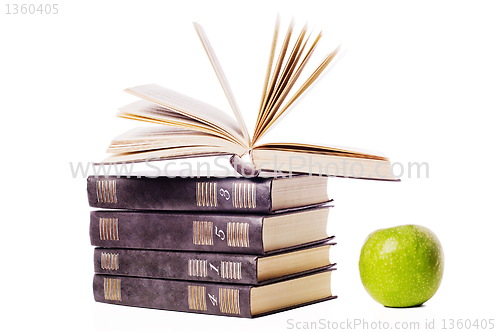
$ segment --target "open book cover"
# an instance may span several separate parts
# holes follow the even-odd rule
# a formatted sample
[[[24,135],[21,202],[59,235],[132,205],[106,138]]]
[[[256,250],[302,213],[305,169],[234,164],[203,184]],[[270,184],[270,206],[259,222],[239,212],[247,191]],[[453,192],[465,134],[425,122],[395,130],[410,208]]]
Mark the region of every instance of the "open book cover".
[[[102,163],[118,163],[205,156],[212,155],[232,155],[231,161],[236,170],[241,173],[257,175],[258,170],[274,170],[274,165],[280,165],[280,171],[351,177],[390,180],[395,180],[391,173],[389,159],[382,155],[357,149],[335,147],[330,145],[318,145],[299,143],[285,143],[259,144],[260,139],[274,127],[290,110],[293,103],[307,90],[332,62],[339,52],[339,47],[329,53],[302,85],[298,86],[297,81],[316,48],[322,36],[321,32],[314,36],[308,32],[307,25],[302,28],[295,41],[291,40],[294,24],[293,19],[285,34],[282,48],[277,48],[280,20],[279,15],[276,21],[257,120],[251,137],[226,77],[204,30],[199,24],[194,23],[195,28],[233,111],[236,119],[232,119],[222,110],[203,102],[155,84],[143,85],[129,88],[125,91],[141,99],[118,110],[119,117],[159,124],[164,126],[136,128],[113,139],[107,151],[110,155]],[[241,157],[249,155],[254,167],[242,167]]]

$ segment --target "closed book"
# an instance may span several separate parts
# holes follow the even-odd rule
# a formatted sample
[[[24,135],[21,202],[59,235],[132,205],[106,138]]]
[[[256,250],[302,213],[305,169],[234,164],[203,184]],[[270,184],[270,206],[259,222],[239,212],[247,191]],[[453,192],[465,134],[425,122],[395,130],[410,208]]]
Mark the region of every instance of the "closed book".
[[[221,252],[261,255],[276,251],[289,249],[323,240],[328,238],[327,225],[331,204],[324,204],[311,208],[271,215],[196,213],[149,211],[99,210],[90,212],[90,233],[91,245],[108,248],[121,248]]]
[[[203,282],[171,280],[165,279],[114,276],[95,274],[93,283],[94,297],[95,301],[100,302],[150,308],[199,313],[249,318],[268,314],[334,298],[331,289],[331,275],[334,267],[330,266],[308,274],[259,286]]]
[[[330,265],[330,249],[334,243],[332,238],[324,242],[294,250],[268,255],[228,254],[204,252],[194,252],[172,251],[127,249],[95,248],[94,253],[94,272],[99,274],[117,275],[169,279],[233,283],[238,284],[251,284],[256,285],[265,281],[303,273]]]
[[[87,180],[87,186],[88,200],[91,207],[114,209],[188,211],[219,212],[249,213],[268,214],[281,210],[311,205],[328,201],[327,188],[327,178],[315,176],[269,177],[246,178],[242,177],[198,177],[194,178],[172,177],[141,178],[133,177],[101,176],[97,177],[89,176]]]

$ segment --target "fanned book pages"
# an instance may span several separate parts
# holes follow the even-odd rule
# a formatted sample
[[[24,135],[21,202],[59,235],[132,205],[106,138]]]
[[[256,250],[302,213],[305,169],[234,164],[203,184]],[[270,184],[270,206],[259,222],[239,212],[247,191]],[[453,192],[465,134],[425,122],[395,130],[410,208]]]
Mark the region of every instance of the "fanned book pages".
[[[390,168],[391,164],[388,158],[377,153],[337,147],[329,145],[318,145],[299,143],[258,144],[262,137],[278,124],[287,114],[298,99],[318,78],[333,61],[339,52],[339,47],[326,55],[324,59],[308,77],[302,79],[303,84],[297,84],[298,80],[320,41],[322,34],[313,35],[309,33],[307,25],[302,28],[294,41],[292,37],[294,28],[293,19],[287,29],[282,46],[278,49],[277,44],[279,33],[280,19],[278,15],[276,22],[265,79],[253,135],[250,135],[228,81],[204,30],[197,22],[193,24],[233,111],[236,121],[230,117],[222,110],[203,102],[155,84],[143,85],[129,88],[125,91],[142,99],[120,109],[118,115],[119,117],[166,125],[158,128],[150,127],[135,129],[112,140],[107,152],[112,153],[102,163],[113,163],[132,162],[213,155],[231,155],[240,157],[248,153],[253,161],[252,175],[258,174],[254,170],[275,170],[274,165],[280,165],[280,171],[375,179],[394,180]],[[235,167],[239,172],[249,168]]]

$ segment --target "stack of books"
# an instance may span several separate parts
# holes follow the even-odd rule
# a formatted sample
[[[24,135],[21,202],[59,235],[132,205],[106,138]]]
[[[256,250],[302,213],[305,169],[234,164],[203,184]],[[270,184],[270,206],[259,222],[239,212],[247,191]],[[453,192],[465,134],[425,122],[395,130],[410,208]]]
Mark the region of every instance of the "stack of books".
[[[328,214],[332,204],[327,195],[327,178],[304,176],[281,177],[167,178],[109,177],[89,177],[87,183],[88,199],[91,207],[100,208],[90,212],[90,243],[96,247],[94,257],[95,274],[93,284],[95,301],[100,302],[161,309],[241,317],[255,317],[334,298],[331,289],[331,275],[335,267],[330,262],[330,249],[334,243],[327,233]]]
[[[327,54],[323,61],[304,79],[300,77],[322,36],[321,32],[313,37],[306,24],[297,35],[293,33],[293,19],[284,35],[281,49],[278,45],[280,19],[278,15],[275,26],[254,131],[251,136],[221,65],[203,28],[198,23],[193,24],[235,116],[235,120],[222,110],[196,99],[155,84],[141,85],[124,90],[141,99],[119,109],[118,117],[163,125],[135,129],[114,139],[109,146],[104,164],[123,163],[231,154],[231,164],[242,177],[208,178],[147,178],[89,177],[88,194],[91,207],[117,210],[99,210],[91,212],[90,236],[92,244],[96,246],[94,289],[95,299],[100,302],[201,313],[247,317],[253,317],[332,298],[330,279],[334,269],[329,260],[329,250],[333,243],[326,230],[330,203],[327,194],[327,178],[320,175],[387,180],[394,180],[389,159],[381,154],[364,150],[314,144],[281,142],[262,144],[262,140],[291,110],[338,55],[339,47]],[[256,176],[266,171],[275,172],[273,177]],[[302,176],[278,176],[282,172],[288,174],[307,173]],[[307,116],[316,116],[321,121],[322,115],[311,110]],[[250,162],[242,163],[244,155],[250,156]],[[301,134],[301,127],[293,130]]]

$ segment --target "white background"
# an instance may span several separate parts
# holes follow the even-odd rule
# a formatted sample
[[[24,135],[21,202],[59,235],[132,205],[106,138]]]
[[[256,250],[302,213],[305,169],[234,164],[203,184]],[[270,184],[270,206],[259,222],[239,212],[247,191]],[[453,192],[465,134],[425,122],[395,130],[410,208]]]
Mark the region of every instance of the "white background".
[[[339,323],[363,318],[366,322],[420,322],[421,330],[434,319],[436,331],[451,319],[494,319],[495,328],[500,328],[499,301],[498,126],[500,79],[499,2],[403,2],[268,1],[264,2],[166,1],[59,1],[58,15],[6,15],[6,4],[23,4],[15,0],[0,5],[0,108],[2,114],[2,231],[2,304],[2,330],[37,330],[166,331],[178,326],[186,330],[285,330],[291,327],[287,322],[317,322],[321,319]],[[331,226],[339,241],[334,254],[339,267],[333,284],[339,299],[253,320],[143,309],[94,303],[92,292],[93,256],[88,235],[89,210],[84,177],[72,178],[69,163],[100,161],[111,138],[139,124],[115,117],[116,109],[136,99],[121,90],[139,84],[156,83],[231,111],[191,23],[202,23],[226,72],[249,127],[253,129],[276,13],[282,14],[282,30],[294,14],[299,28],[305,20],[326,34],[313,64],[342,42],[345,55],[266,139],[270,141],[301,141],[352,146],[383,151],[394,162],[428,162],[429,178],[403,175],[400,183],[331,178],[329,193],[336,200]],[[445,273],[440,289],[423,307],[408,309],[387,309],[372,300],[361,284],[357,267],[360,249],[366,236],[375,229],[411,223],[432,228],[441,240],[445,254]]]

